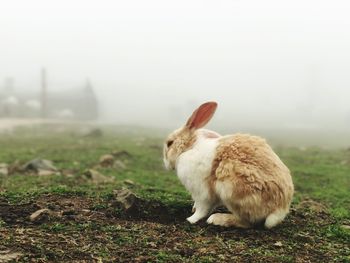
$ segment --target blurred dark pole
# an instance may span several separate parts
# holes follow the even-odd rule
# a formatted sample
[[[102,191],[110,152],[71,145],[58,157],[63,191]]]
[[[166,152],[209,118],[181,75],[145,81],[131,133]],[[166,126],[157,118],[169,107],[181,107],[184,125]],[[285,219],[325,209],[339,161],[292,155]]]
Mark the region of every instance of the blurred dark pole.
[[[46,118],[47,116],[47,81],[46,70],[44,67],[41,72],[41,104],[42,118]]]

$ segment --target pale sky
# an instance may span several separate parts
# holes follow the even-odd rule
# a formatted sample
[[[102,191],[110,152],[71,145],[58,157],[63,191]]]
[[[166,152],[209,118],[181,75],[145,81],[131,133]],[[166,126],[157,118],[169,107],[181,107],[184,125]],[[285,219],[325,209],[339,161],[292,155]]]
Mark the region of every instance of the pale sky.
[[[350,126],[350,2],[334,0],[323,1],[317,0],[276,1],[266,0],[169,1],[161,0],[140,1],[68,0],[13,0],[0,2],[0,82],[7,77],[15,77],[17,90],[39,90],[40,70],[43,66],[47,67],[50,88],[56,90],[76,87],[84,83],[86,77],[90,79],[100,100],[102,119],[110,122],[178,126],[192,110],[194,106],[206,100],[217,100],[220,106],[216,123],[246,122],[250,125],[324,125],[329,124]]]

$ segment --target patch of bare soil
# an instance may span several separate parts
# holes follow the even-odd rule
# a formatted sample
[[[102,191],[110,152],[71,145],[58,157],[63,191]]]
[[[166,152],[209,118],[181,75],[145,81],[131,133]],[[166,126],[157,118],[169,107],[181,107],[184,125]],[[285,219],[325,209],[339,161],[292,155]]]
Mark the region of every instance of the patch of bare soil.
[[[16,255],[16,260],[23,262],[160,262],[200,262],[204,261],[209,262],[333,262],[339,257],[339,253],[343,253],[343,243],[332,242],[319,230],[333,224],[334,220],[324,211],[315,212],[303,208],[293,209],[285,221],[279,226],[271,230],[260,228],[245,230],[209,226],[202,222],[197,225],[193,226],[185,221],[191,210],[191,206],[169,207],[159,202],[139,199],[133,208],[125,210],[115,204],[114,200],[94,199],[82,196],[56,195],[44,195],[29,203],[16,205],[10,205],[6,199],[0,199],[0,218],[3,222],[0,228],[0,251],[7,251],[10,256]],[[30,215],[43,208],[46,216],[40,216],[43,211],[37,213],[38,219],[30,220]]]

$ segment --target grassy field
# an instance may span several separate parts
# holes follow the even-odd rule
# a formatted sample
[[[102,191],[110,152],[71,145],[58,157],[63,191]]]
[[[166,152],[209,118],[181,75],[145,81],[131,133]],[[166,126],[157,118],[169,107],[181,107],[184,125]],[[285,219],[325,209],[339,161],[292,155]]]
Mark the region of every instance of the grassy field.
[[[125,128],[115,131],[107,130],[100,136],[83,136],[81,132],[73,131],[53,126],[17,131],[12,135],[1,135],[0,140],[0,163],[9,164],[9,175],[0,175],[0,262],[16,261],[23,262],[246,262],[350,262],[350,150],[345,148],[337,150],[323,150],[316,148],[303,149],[277,147],[276,151],[292,171],[296,190],[291,212],[282,224],[271,230],[260,228],[245,230],[208,226],[203,222],[192,226],[184,219],[191,214],[192,203],[189,195],[179,182],[175,174],[164,170],[162,164],[162,136],[150,135],[144,131],[132,132]],[[39,174],[21,169],[25,163],[35,158],[50,159],[59,171],[53,174]],[[140,198],[132,209],[125,211],[116,203],[113,190],[128,188]],[[100,156],[113,153],[117,165],[100,165]],[[101,180],[96,180],[85,175],[87,169],[94,169],[103,175]],[[30,221],[30,215],[40,209],[48,209],[39,220]]]

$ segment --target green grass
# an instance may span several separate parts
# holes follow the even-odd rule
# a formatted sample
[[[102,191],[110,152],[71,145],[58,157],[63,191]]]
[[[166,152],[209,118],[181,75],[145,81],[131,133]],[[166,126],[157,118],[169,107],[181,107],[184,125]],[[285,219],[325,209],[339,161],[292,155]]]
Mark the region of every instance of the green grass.
[[[279,149],[280,155],[292,172],[294,181],[296,188],[296,192],[295,201],[299,200],[308,196],[316,200],[323,201],[329,208],[333,215],[340,219],[350,219],[350,151],[345,149],[335,150],[322,150],[317,148],[313,148],[301,151],[295,148]]]
[[[94,250],[94,258],[111,260],[115,254],[133,249],[136,244],[145,249],[134,253],[137,259],[155,262],[215,262],[228,260],[240,262],[253,258],[275,262],[295,262],[295,251],[303,249],[303,238],[319,243],[316,250],[328,255],[333,250],[334,262],[349,262],[350,251],[346,245],[350,243],[350,232],[341,225],[350,225],[350,151],[345,149],[331,150],[316,148],[303,149],[277,147],[276,151],[292,172],[296,190],[293,202],[293,209],[297,209],[298,205],[301,201],[311,199],[319,202],[326,207],[329,214],[318,220],[318,215],[302,210],[303,225],[293,225],[295,215],[284,228],[273,230],[273,237],[282,241],[284,248],[280,250],[274,246],[267,230],[256,230],[247,234],[236,232],[228,238],[225,234],[202,226],[191,226],[184,221],[181,225],[167,226],[152,225],[145,227],[143,222],[135,223],[120,223],[93,221],[72,222],[54,219],[39,226],[38,230],[42,235],[57,236],[62,235],[73,236],[77,233],[84,233],[85,237],[79,237],[80,242],[90,242],[90,247],[83,248],[79,246],[70,252],[73,258],[78,255],[86,259]],[[103,136],[98,138],[89,138],[81,136],[70,129],[58,133],[55,127],[40,127],[30,131],[22,129],[13,135],[4,135],[0,137],[0,162],[22,165],[35,158],[50,159],[62,173],[48,176],[41,176],[19,172],[6,176],[0,175],[0,196],[13,205],[34,202],[46,194],[90,198],[94,201],[89,208],[94,211],[107,211],[113,190],[125,187],[129,188],[143,199],[159,201],[168,208],[167,212],[173,215],[192,205],[191,198],[173,172],[164,171],[162,162],[162,137],[151,135],[142,130],[130,133],[128,129],[107,130]],[[126,166],[125,170],[98,166],[100,156],[117,151],[127,151],[131,157],[122,159]],[[38,241],[29,250],[45,253],[44,261],[68,259],[64,251],[54,248],[46,248],[45,244]],[[183,236],[170,249],[154,241],[154,237],[174,229]],[[105,176],[116,178],[113,182],[102,184],[95,184],[83,176],[85,170],[94,168]],[[0,233],[5,230],[6,241],[0,241],[0,245],[10,246],[17,238],[8,234],[7,223],[0,218]],[[218,252],[211,255],[211,250],[205,251],[206,246]],[[134,185],[125,184],[124,180],[132,180]],[[104,233],[104,239],[98,239],[99,233]],[[229,255],[226,251],[234,250],[236,254]],[[261,236],[262,242],[255,235]],[[176,251],[176,246],[182,248]],[[322,220],[327,221],[323,226]]]
[[[47,192],[62,193],[76,193],[92,195],[101,195],[110,193],[114,188],[123,186],[123,181],[129,179],[135,182],[133,190],[143,197],[155,199],[171,203],[186,202],[190,201],[190,197],[178,180],[175,173],[163,170],[161,151],[162,137],[145,137],[144,133],[129,135],[124,133],[110,134],[101,138],[90,139],[67,133],[61,134],[54,133],[50,135],[33,132],[28,135],[2,136],[0,140],[1,149],[0,154],[0,161],[11,164],[18,161],[21,165],[34,158],[43,158],[52,160],[59,169],[73,170],[73,178],[61,175],[42,176],[17,174],[6,177],[2,176],[0,187],[6,190],[2,195],[10,197],[13,201],[22,199],[24,195],[33,196]],[[350,219],[350,150],[323,150],[316,148],[311,148],[307,150],[300,150],[296,148],[280,148],[276,151],[292,172],[296,190],[295,202],[303,198],[307,197],[324,202],[336,217]],[[97,168],[100,172],[107,176],[114,177],[116,182],[97,186],[83,179],[82,175],[85,170],[98,165],[100,156],[124,149],[131,154],[132,158],[126,160],[127,169],[122,171],[111,168]]]
[[[66,134],[54,134],[42,136],[38,135],[26,136],[10,136],[0,138],[1,149],[0,154],[0,161],[10,164],[16,162],[23,164],[34,158],[43,158],[52,160],[57,168],[74,171],[73,177],[69,178],[63,175],[56,175],[41,177],[29,175],[17,174],[2,178],[0,186],[6,190],[5,195],[12,198],[17,196],[20,201],[24,195],[32,196],[48,192],[62,193],[79,192],[91,195],[102,195],[111,192],[114,188],[122,186],[124,180],[129,179],[136,182],[135,191],[142,196],[170,202],[189,200],[189,196],[182,187],[173,173],[165,171],[163,167],[160,147],[162,142],[161,138],[145,138],[143,142],[144,134],[131,136],[121,133],[94,139],[84,138]],[[100,156],[125,149],[132,157],[125,161],[128,169],[121,171],[111,168],[97,168],[101,173],[116,178],[115,183],[106,184],[102,186],[96,186],[82,179],[82,175],[85,170],[98,165]]]

